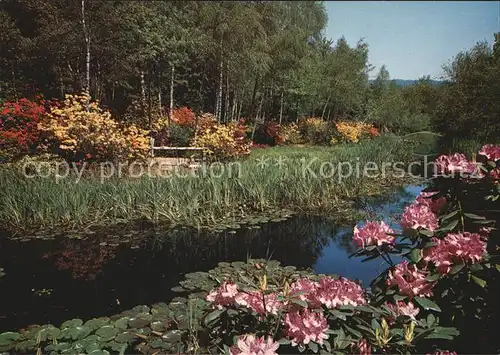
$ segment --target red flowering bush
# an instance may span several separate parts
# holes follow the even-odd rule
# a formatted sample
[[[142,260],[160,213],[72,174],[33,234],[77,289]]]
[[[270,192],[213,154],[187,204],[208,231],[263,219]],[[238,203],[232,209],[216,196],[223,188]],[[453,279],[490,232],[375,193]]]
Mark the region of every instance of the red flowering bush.
[[[273,146],[283,144],[285,140],[285,137],[282,131],[280,124],[276,122],[266,122],[259,125],[256,129],[254,136],[254,142],[257,144],[263,144]]]
[[[17,101],[6,101],[1,104],[0,109],[0,150],[1,154],[0,159],[11,159],[25,155],[35,148],[39,139],[39,135],[38,124],[41,118],[45,113],[44,101],[36,102],[23,98]]]
[[[179,107],[181,108],[176,108],[172,110],[172,116],[171,118],[172,122],[176,123],[180,125],[190,126],[194,126],[195,122],[195,114],[192,110],[187,107]]]

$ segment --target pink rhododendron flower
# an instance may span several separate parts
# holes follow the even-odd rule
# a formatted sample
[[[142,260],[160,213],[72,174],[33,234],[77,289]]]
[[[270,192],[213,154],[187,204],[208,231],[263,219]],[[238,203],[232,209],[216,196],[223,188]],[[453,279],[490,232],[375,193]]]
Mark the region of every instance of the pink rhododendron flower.
[[[443,208],[446,203],[446,199],[445,197],[441,197],[437,199],[433,200],[432,197],[438,192],[421,192],[417,197],[416,199],[416,203],[420,205],[424,205],[430,208],[430,209],[433,213],[437,213]]]
[[[319,283],[310,280],[306,278],[300,278],[290,285],[290,296],[297,298],[308,303],[308,305],[314,308],[318,307],[322,304],[317,300],[316,293],[319,286]]]
[[[492,228],[486,227],[481,227],[479,230],[479,234],[485,239],[489,237],[491,232]]]
[[[406,295],[412,298],[416,296],[431,296],[434,283],[429,283],[426,279],[428,273],[417,269],[416,265],[409,265],[406,259],[394,267],[394,269],[389,271],[387,282],[388,286],[397,286],[401,294]]]
[[[483,146],[479,152],[480,155],[486,156],[488,160],[495,161],[500,160],[500,146],[496,146],[491,144],[487,144]]]
[[[231,282],[225,281],[215,290],[214,290],[207,295],[206,300],[215,304],[216,304],[217,308],[221,309],[225,306],[229,306],[235,303],[235,297],[238,293],[237,285]]]
[[[305,345],[312,341],[319,344],[323,344],[324,339],[328,339],[328,334],[326,334],[328,327],[327,320],[322,312],[316,312],[305,308],[299,311],[297,310],[286,314],[284,321],[286,328],[287,335],[292,338],[292,346]]]
[[[359,351],[359,355],[371,355],[372,353],[372,349],[370,345],[365,338],[363,338],[355,344],[354,345],[357,349]]]
[[[500,168],[494,168],[496,169],[491,170],[489,174],[490,178],[495,179],[500,179]]]
[[[439,223],[438,218],[427,205],[423,205],[418,203],[414,203],[406,207],[402,216],[401,222],[401,226],[405,229],[414,229],[423,228],[428,230],[433,231],[439,228]]]
[[[355,225],[354,230],[353,240],[357,247],[363,248],[367,246],[374,245],[380,246],[385,243],[390,244],[394,242],[395,237],[387,234],[388,233],[395,233],[384,221],[378,222],[371,222],[367,221],[363,226],[359,228]]]
[[[235,297],[235,302],[239,305],[247,307],[253,310],[259,314],[265,314],[269,313],[273,314],[277,314],[280,308],[283,307],[283,302],[279,301],[276,293],[263,294],[262,292],[256,291],[251,291],[247,292],[239,292]],[[265,308],[263,307],[265,302]]]
[[[456,234],[449,233],[442,240],[435,238],[432,239],[437,245],[428,249],[424,250],[424,260],[428,262],[432,262],[440,273],[445,274],[450,272],[451,268],[454,264],[465,263],[469,262],[474,263],[482,260],[483,256],[486,252],[486,243],[481,240],[481,235],[477,233],[464,232]]]
[[[279,343],[274,341],[270,336],[266,339],[263,337],[257,337],[253,335],[243,335],[238,338],[236,345],[235,345],[230,348],[230,355],[276,355],[279,347]]]
[[[398,301],[397,300],[396,305],[388,303],[387,306],[396,313],[397,316],[402,316],[400,315],[408,316],[414,319],[419,312],[419,308],[415,307],[413,303],[410,300],[407,304],[403,301]]]
[[[350,305],[355,306],[365,304],[366,300],[364,296],[364,291],[360,285],[352,281],[345,278],[334,279],[330,277],[325,277],[320,280],[315,296],[317,300],[328,308],[335,308],[344,305]]]
[[[477,169],[476,164],[468,160],[464,154],[456,153],[452,155],[442,155],[438,157],[435,161],[437,172],[445,175],[457,173],[465,173],[470,174],[474,173]]]

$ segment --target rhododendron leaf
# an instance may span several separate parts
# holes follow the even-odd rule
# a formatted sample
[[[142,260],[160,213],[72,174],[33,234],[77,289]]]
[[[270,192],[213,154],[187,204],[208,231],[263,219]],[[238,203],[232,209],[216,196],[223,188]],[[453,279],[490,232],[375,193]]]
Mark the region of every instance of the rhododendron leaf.
[[[340,319],[342,320],[346,320],[346,315],[343,313],[339,311],[335,310],[330,310],[330,314],[334,315],[335,317]]]
[[[450,231],[452,230],[458,225],[459,221],[458,219],[452,221],[444,227],[443,227],[439,229],[435,231],[437,232],[442,231]]]
[[[464,216],[468,217],[467,218],[479,220],[484,220],[487,219],[483,216],[480,216],[475,214],[469,213],[464,213]]]
[[[455,210],[447,214],[442,216],[441,219],[443,221],[450,218],[454,216],[460,211],[457,210]]]
[[[431,274],[428,276],[427,276],[426,280],[430,282],[432,282],[438,280],[440,278],[440,274],[438,273],[434,273],[436,274]]]
[[[432,327],[434,324],[436,320],[436,318],[431,312],[427,317],[426,322],[427,320],[427,325],[428,327]]]
[[[456,265],[455,265],[451,268],[450,273],[452,275],[456,274],[457,273],[464,268],[465,264],[458,264]]]
[[[414,263],[418,263],[422,258],[421,250],[416,248],[412,250],[410,254],[411,258],[411,259]]]
[[[358,331],[346,325],[343,326],[347,329],[347,330],[358,338],[362,338],[362,334]]]
[[[287,345],[291,344],[291,341],[290,340],[286,338],[283,338],[281,339],[277,342],[281,345]]]
[[[224,311],[216,309],[207,315],[204,320],[204,324],[206,325],[211,322],[218,318],[221,314]]]
[[[431,310],[439,312],[441,311],[440,307],[432,301],[426,298],[419,297],[415,297],[414,300],[421,306],[426,310]]]
[[[381,328],[381,326],[379,322],[375,319],[372,319],[371,326],[373,330],[374,328],[374,330],[378,328]]]
[[[395,301],[401,301],[406,299],[407,297],[408,296],[400,295],[394,295],[393,297]]]
[[[233,309],[229,309],[228,308],[227,313],[230,316],[234,316],[238,315],[238,311]]]
[[[476,264],[472,264],[470,267],[470,270],[473,272],[479,271],[484,269],[482,265],[477,263]]]
[[[310,342],[308,345],[309,349],[315,353],[319,352],[318,351],[318,345],[315,343],[314,342]]]
[[[301,353],[305,351],[306,349],[304,345],[298,345],[298,349],[300,353],[301,351]]]
[[[495,220],[474,220],[473,223],[478,224],[490,224],[495,223]]]
[[[423,229],[419,231],[419,233],[425,236],[431,237],[435,234],[433,233],[435,232],[427,230]]]
[[[307,302],[304,301],[299,299],[294,298],[290,300],[292,301],[291,302],[304,308],[307,308],[308,305]]]
[[[499,264],[495,264],[495,268],[500,272],[500,265]]]
[[[484,280],[476,276],[472,275],[470,275],[471,279],[478,285],[483,288],[486,286],[487,282]]]

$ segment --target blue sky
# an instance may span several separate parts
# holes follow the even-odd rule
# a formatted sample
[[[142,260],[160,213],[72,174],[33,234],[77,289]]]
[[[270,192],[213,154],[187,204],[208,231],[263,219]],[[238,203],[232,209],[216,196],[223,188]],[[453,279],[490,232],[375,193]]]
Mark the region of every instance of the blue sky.
[[[430,75],[435,79],[442,74],[441,67],[458,53],[471,47],[479,41],[484,40],[493,43],[493,32],[500,32],[500,1],[385,1],[325,1],[328,14],[328,24],[325,37],[336,40],[343,35],[350,45],[355,45],[358,40],[364,37],[369,46],[369,61],[376,67],[370,76],[374,77],[381,65],[385,64],[392,78],[409,79],[416,79],[423,75]]]

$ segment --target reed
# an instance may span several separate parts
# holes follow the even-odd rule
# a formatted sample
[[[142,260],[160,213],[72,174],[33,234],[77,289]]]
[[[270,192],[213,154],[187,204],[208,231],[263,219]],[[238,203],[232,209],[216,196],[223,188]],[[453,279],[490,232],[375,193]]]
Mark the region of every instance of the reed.
[[[85,177],[78,181],[72,176],[55,182],[54,178],[28,178],[21,176],[18,170],[0,166],[0,224],[8,230],[23,231],[38,229],[74,229],[142,221],[174,225],[211,226],[223,223],[237,223],[243,218],[253,215],[265,215],[269,212],[285,208],[298,212],[330,213],[345,209],[353,199],[364,194],[370,194],[386,181],[354,175],[339,180],[336,176],[324,176],[304,173],[305,166],[318,173],[321,167],[346,162],[363,164],[373,162],[380,165],[384,162],[407,161],[411,158],[408,148],[404,142],[396,137],[386,136],[370,141],[332,147],[280,147],[255,150],[246,160],[224,166],[226,173],[213,176],[218,170],[205,169],[196,176],[189,174],[164,178],[145,176],[138,178],[112,178],[101,181],[96,177]],[[282,167],[276,166],[276,160],[282,157]],[[267,157],[268,165],[264,168],[261,163]]]

